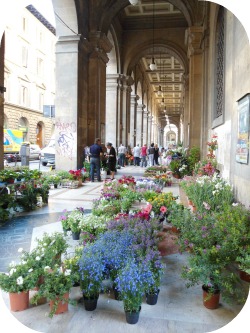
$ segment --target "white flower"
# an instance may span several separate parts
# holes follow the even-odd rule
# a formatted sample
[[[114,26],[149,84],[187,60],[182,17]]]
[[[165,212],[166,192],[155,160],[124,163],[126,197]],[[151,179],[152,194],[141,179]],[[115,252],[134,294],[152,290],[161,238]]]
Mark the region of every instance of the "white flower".
[[[44,269],[44,271],[49,271],[51,269],[50,266],[45,266]]]
[[[24,260],[23,261],[22,259],[21,264],[26,264],[28,262]]]
[[[33,271],[33,269],[31,267],[28,271],[29,273]]]
[[[12,268],[9,273],[9,276],[12,276],[15,271],[16,273],[16,269],[14,268]]]
[[[39,261],[41,258],[42,257],[36,256],[35,260]]]
[[[238,203],[232,203],[232,206],[238,206],[240,204]]]
[[[23,277],[21,276],[17,278],[16,283],[19,285],[23,285]]]
[[[18,251],[19,253],[23,252],[23,248],[19,248]]]
[[[15,261],[11,261],[11,264],[10,262],[9,267],[15,267],[16,265]]]
[[[66,269],[64,273],[65,276],[69,276],[71,274],[71,270],[70,269]]]

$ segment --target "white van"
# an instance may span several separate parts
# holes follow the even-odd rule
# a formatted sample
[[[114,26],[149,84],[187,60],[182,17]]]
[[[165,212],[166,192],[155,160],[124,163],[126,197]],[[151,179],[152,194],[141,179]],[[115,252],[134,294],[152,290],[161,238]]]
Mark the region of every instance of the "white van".
[[[40,157],[42,165],[44,166],[48,165],[49,166],[55,166],[55,137],[53,134],[52,136],[49,143],[46,147],[41,150],[41,157]]]

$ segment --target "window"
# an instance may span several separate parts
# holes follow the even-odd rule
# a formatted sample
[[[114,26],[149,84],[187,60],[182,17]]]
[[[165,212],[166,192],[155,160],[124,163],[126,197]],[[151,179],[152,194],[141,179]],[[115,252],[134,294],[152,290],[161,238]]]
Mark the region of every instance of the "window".
[[[43,76],[43,60],[40,58],[38,58],[37,61],[37,73],[39,76]]]
[[[25,17],[23,17],[22,20],[22,31],[25,32],[27,31],[27,21]]]
[[[213,123],[213,127],[217,126],[223,123],[224,119],[224,60],[225,62],[224,55],[225,50],[224,33],[225,15],[223,7],[220,7],[217,20],[216,34],[215,65],[215,95],[214,93],[215,99],[215,109]]]
[[[27,99],[28,95],[27,97],[28,94],[27,87],[23,86],[21,86],[21,93],[20,100],[20,104],[24,106],[27,106],[27,101],[28,103]]]
[[[23,46],[22,47],[22,66],[27,68],[28,60],[28,51],[27,47]]]
[[[43,110],[44,100],[44,96],[43,92],[39,92],[39,110]]]

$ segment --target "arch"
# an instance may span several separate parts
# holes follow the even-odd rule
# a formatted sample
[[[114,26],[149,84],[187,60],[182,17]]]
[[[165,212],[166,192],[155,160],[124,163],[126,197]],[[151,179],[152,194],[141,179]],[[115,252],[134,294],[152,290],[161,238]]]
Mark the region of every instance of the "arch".
[[[18,125],[19,129],[23,131],[23,137],[24,141],[29,141],[29,122],[27,118],[25,117],[21,117],[19,120]]]
[[[111,51],[110,51],[108,55],[109,59],[108,64],[107,62],[106,74],[115,74],[120,73],[121,64],[120,59],[121,59],[119,51],[118,43],[116,33],[113,27],[114,26],[111,26],[107,36],[113,46]]]
[[[158,39],[154,41],[154,47],[155,53],[167,53],[174,56],[183,66],[184,68],[185,74],[188,74],[189,69],[187,56],[185,50],[175,43],[171,41]],[[124,65],[124,72],[130,75],[131,72],[135,65],[139,62],[142,57],[147,55],[151,55],[152,53],[153,40],[148,41],[142,44],[138,44],[138,47],[135,49],[133,49],[130,55]],[[140,50],[139,52],[137,51]]]
[[[76,8],[75,1],[73,0],[64,0],[63,3],[63,7],[62,5],[62,1],[60,0],[51,0],[54,10],[55,14],[56,30],[56,35],[59,36],[71,36],[74,34],[78,34],[79,29],[78,28],[78,24]]]
[[[97,27],[97,30],[102,31],[106,34],[109,29],[109,27],[112,21],[119,13],[121,11],[130,4],[127,0],[111,0],[105,4],[103,8],[103,13],[100,19],[99,23]],[[197,6],[196,1],[197,0],[189,0],[188,2],[184,0],[166,0],[166,2],[169,2],[181,11],[187,22],[188,26],[192,26],[194,24],[195,18],[195,10]]]

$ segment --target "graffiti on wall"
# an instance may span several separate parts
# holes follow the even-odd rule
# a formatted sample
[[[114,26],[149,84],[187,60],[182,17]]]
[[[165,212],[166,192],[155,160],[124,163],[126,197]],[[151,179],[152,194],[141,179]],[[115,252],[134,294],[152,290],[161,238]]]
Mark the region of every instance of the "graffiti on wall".
[[[55,125],[57,133],[58,133],[58,139],[57,141],[58,145],[57,154],[61,156],[66,157],[72,160],[73,158],[76,154],[76,148],[77,144],[76,139],[76,131],[77,127],[75,122],[63,122],[59,120],[60,121],[57,121]]]

